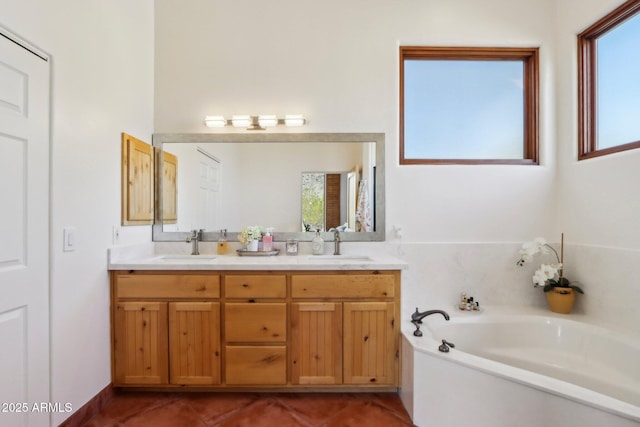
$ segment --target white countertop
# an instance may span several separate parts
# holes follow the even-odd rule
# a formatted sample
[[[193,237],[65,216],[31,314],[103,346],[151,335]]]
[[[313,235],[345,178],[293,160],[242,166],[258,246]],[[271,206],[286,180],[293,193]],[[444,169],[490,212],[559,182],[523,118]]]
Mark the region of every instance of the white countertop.
[[[316,256],[308,254],[288,255],[281,253],[275,256],[240,256],[231,249],[228,254],[220,255],[209,253],[204,253],[199,256],[192,256],[187,254],[165,253],[157,253],[153,246],[144,245],[134,250],[118,248],[109,248],[108,261],[108,270],[192,270],[196,271],[207,270],[398,270],[407,268],[407,263],[402,260],[378,251],[369,251],[335,256],[327,255]]]

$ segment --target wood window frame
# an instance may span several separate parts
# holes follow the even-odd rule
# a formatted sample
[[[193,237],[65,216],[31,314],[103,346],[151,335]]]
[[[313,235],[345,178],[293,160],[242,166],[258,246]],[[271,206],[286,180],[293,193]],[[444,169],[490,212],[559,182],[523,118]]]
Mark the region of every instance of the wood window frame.
[[[640,0],[630,0],[620,6],[579,34],[577,39],[578,45],[578,161],[633,149],[640,148],[640,140],[603,149],[597,149],[597,39],[606,33],[640,12]]]
[[[438,47],[416,46],[400,46],[400,136],[399,141],[401,165],[432,164],[504,164],[539,165],[539,47],[531,47],[516,48],[510,47]],[[523,92],[524,104],[523,108],[524,114],[523,139],[523,159],[405,159],[404,116],[404,63],[406,59],[415,60],[456,60],[515,61],[519,60],[523,62],[523,76],[524,88]]]

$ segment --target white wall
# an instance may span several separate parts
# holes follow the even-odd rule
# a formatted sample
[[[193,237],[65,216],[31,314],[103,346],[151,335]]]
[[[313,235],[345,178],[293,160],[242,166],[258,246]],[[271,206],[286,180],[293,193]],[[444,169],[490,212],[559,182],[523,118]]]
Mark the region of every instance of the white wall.
[[[207,132],[202,119],[208,114],[302,113],[310,120],[303,132],[385,132],[387,144],[387,226],[400,225],[405,229],[404,240],[414,242],[518,241],[552,230],[553,210],[538,208],[554,200],[551,184],[554,177],[554,139],[553,64],[553,2],[521,0],[395,1],[391,0],[303,3],[292,0],[278,0],[270,2],[207,0],[180,2],[156,0],[156,74],[155,131],[160,132]],[[400,44],[541,46],[541,166],[398,166],[398,48]]]
[[[640,170],[634,167],[640,154],[634,152],[576,163],[576,34],[623,1],[619,0],[514,1],[488,0],[328,1],[312,4],[283,0],[257,4],[251,1],[193,0],[179,5],[169,0],[156,0],[156,74],[155,131],[160,132],[206,132],[201,120],[208,114],[304,113],[310,122],[304,132],[382,132],[386,134],[387,243],[380,248],[407,259],[410,268],[404,276],[404,306],[451,306],[463,290],[486,304],[546,305],[542,291],[532,288],[531,275],[536,266],[515,267],[520,242],[543,236],[555,243],[563,231],[567,242],[567,273],[581,282],[588,296],[579,299],[576,311],[621,323],[638,314],[620,301],[639,292],[631,283],[640,271],[629,271],[628,264],[594,263],[595,259],[633,259],[638,256],[640,199],[632,192]],[[540,46],[540,166],[398,166],[398,45],[425,45]],[[591,250],[595,244],[633,251],[617,257],[608,252],[598,258]],[[606,296],[611,285],[602,285],[612,270],[620,293]],[[401,239],[392,230],[402,226]]]
[[[559,173],[559,194],[556,226],[557,234],[564,230],[566,240],[570,243],[565,250],[565,264],[568,277],[580,281],[588,296],[577,300],[576,311],[586,313],[604,323],[613,324],[621,328],[634,329],[640,320],[640,307],[632,302],[640,299],[640,224],[640,198],[637,193],[640,180],[640,149],[577,162],[577,47],[576,36],[625,1],[619,0],[565,0],[557,4],[557,59],[556,63],[557,81],[557,130]]]
[[[559,200],[558,226],[571,236],[571,241],[578,243],[635,249],[640,249],[640,228],[637,217],[640,212],[640,201],[637,184],[640,180],[640,149],[577,162],[577,67],[576,63],[577,53],[576,35],[624,2],[620,0],[566,0],[558,3],[558,21],[557,64],[558,85],[557,89],[558,115],[557,127],[560,168],[561,196]]]
[[[0,0],[0,24],[47,52],[52,57],[51,200],[51,373],[51,402],[71,403],[75,411],[110,383],[109,306],[109,285],[106,267],[106,248],[111,245],[111,227],[120,223],[120,132],[126,132],[149,141],[153,128],[153,0],[115,0],[107,2],[76,0]],[[148,226],[122,229],[121,243],[148,241],[151,233]],[[77,227],[78,249],[74,252],[62,252],[62,229],[66,226]],[[70,415],[55,413],[51,424],[57,425]]]
[[[528,272],[515,266],[520,242],[541,235],[553,240],[556,192],[554,65],[555,5],[554,1],[506,0],[467,0],[445,1],[427,0],[327,1],[319,3],[303,3],[287,0],[259,3],[250,1],[196,0],[178,4],[168,0],[156,0],[156,69],[155,131],[160,132],[206,132],[203,116],[217,114],[302,113],[310,120],[303,132],[385,132],[386,140],[387,244],[380,247],[409,261],[409,269],[403,278],[403,310],[453,305],[461,291],[466,291],[484,303],[544,304],[544,295],[532,288]],[[398,46],[419,45],[540,46],[540,166],[477,165],[399,166],[398,126],[399,80]],[[402,239],[396,238],[393,227],[402,227]]]

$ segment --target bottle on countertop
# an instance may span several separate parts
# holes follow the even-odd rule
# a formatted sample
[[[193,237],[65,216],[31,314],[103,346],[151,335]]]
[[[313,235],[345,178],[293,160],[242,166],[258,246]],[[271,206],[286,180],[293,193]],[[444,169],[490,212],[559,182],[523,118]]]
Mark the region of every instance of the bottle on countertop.
[[[315,255],[322,255],[324,251],[324,240],[321,238],[320,233],[320,229],[316,229],[316,235],[312,241],[312,254]]]
[[[462,310],[466,310],[467,302],[467,297],[465,292],[461,292],[461,297],[459,305],[459,309]]]
[[[273,237],[272,235],[273,227],[267,227],[266,229],[266,233],[263,237],[262,239],[263,245],[263,251],[268,252],[272,251],[273,249]]]
[[[227,229],[224,229],[220,230],[220,236],[217,243],[217,254],[221,255],[226,254],[228,249],[227,234]]]

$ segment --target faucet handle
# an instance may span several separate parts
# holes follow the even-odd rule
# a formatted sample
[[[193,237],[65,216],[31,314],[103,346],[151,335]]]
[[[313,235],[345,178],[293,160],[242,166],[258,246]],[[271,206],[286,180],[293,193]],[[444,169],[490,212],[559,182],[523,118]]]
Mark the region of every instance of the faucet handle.
[[[454,344],[443,339],[442,342],[443,344],[448,346],[452,348],[455,348],[455,345]]]
[[[417,337],[421,337],[423,336],[423,332],[420,330],[420,326],[421,322],[419,321],[412,321],[412,322],[416,328],[416,329],[413,333],[413,335]]]

